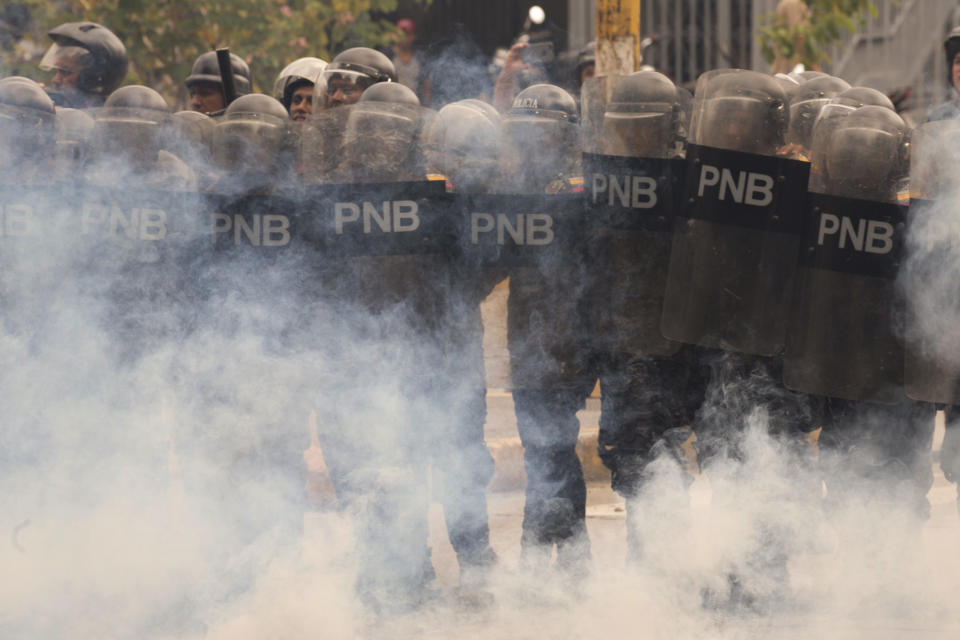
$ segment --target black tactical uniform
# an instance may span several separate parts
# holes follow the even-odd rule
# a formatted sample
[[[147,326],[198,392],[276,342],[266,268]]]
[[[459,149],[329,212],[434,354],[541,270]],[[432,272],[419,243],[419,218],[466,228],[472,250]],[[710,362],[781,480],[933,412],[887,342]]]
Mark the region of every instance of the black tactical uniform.
[[[512,390],[527,475],[521,556],[533,569],[546,565],[556,544],[559,565],[576,573],[587,571],[590,555],[585,519],[586,489],[581,464],[576,452],[579,429],[577,416],[593,386],[596,377],[591,369],[583,297],[585,281],[582,247],[551,255],[536,267],[511,269],[508,305],[508,336]],[[573,97],[556,86],[540,84],[521,91],[504,119],[506,192],[530,194],[564,194],[580,190],[580,181],[576,150],[578,131],[576,106]]]
[[[668,340],[661,334],[660,325],[672,237],[672,226],[682,174],[678,159],[681,152],[683,114],[680,95],[670,79],[654,71],[643,71],[624,77],[606,77],[593,83],[614,83],[609,104],[590,104],[608,92],[588,90],[584,109],[592,113],[602,110],[602,130],[585,140],[586,151],[601,154],[585,156],[585,178],[589,216],[596,224],[590,248],[592,330],[602,392],[599,444],[599,455],[612,474],[612,487],[627,499],[627,533],[629,558],[636,560],[641,556],[641,541],[635,524],[643,516],[636,500],[644,489],[650,463],[666,453],[681,493],[689,482],[681,445],[690,435],[690,426],[703,393],[695,347]],[[686,495],[676,497],[681,505]]]
[[[448,426],[449,410],[442,402],[445,380],[444,355],[447,344],[443,320],[447,314],[450,269],[448,252],[369,251],[370,233],[352,237],[341,236],[336,245],[347,253],[326,266],[324,295],[343,338],[323,351],[325,359],[336,366],[338,377],[319,389],[327,395],[320,421],[320,440],[338,498],[355,519],[359,565],[356,587],[361,600],[375,611],[401,611],[418,606],[431,595],[433,572],[427,540],[428,473],[432,436]],[[372,197],[363,194],[379,187],[377,201],[401,199],[393,190],[411,182],[424,182],[421,136],[429,111],[421,107],[413,91],[400,84],[382,82],[367,88],[357,103],[331,110],[344,114],[342,136],[323,139],[342,160],[336,174],[338,199],[351,202]]]
[[[503,269],[474,267],[469,261],[459,260],[454,266],[448,298],[448,312],[443,321],[452,343],[446,357],[447,382],[442,390],[448,399],[439,403],[449,408],[449,418],[445,420],[434,444],[433,467],[439,482],[434,485],[443,505],[450,539],[460,561],[462,585],[483,581],[486,570],[496,561],[496,555],[490,547],[486,490],[494,472],[493,461],[483,436],[486,416],[486,385],[483,355],[483,329],[480,304],[506,275]],[[426,141],[429,167],[449,181],[454,192],[465,196],[491,192],[498,174],[500,116],[491,106],[476,100],[463,100],[448,105],[439,111],[428,129]]]

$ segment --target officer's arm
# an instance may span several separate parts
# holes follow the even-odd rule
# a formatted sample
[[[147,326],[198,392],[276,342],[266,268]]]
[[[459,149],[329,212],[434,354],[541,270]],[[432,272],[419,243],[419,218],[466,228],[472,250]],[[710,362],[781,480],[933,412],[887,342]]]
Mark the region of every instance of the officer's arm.
[[[523,50],[528,44],[523,42],[518,42],[513,45],[507,54],[502,71],[499,75],[495,84],[492,103],[495,108],[502,113],[507,111],[511,107],[515,94],[515,81],[516,73],[529,68],[530,65],[522,61]]]

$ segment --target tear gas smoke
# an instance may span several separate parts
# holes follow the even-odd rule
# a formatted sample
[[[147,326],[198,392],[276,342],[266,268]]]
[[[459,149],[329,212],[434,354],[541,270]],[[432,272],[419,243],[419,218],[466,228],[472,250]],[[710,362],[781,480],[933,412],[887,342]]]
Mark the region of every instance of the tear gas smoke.
[[[43,191],[1,185],[0,402],[0,636],[14,638],[290,638],[325,637],[592,638],[612,635],[675,638],[732,638],[952,637],[959,628],[960,566],[953,513],[927,528],[878,483],[854,487],[827,513],[821,507],[822,480],[805,447],[769,435],[770,411],[754,378],[714,376],[700,418],[737,427],[736,455],[719,455],[693,485],[677,463],[674,446],[659,445],[634,511],[644,550],[640,565],[627,569],[610,549],[622,545],[622,532],[590,520],[596,560],[589,578],[524,574],[506,551],[489,585],[495,604],[477,609],[444,597],[408,615],[377,617],[358,601],[353,590],[360,568],[411,556],[408,549],[356,547],[357,532],[378,522],[370,514],[401,495],[407,537],[386,541],[399,547],[420,544],[426,524],[427,478],[393,464],[400,450],[430,451],[431,439],[477,384],[443,377],[455,369],[459,336],[414,330],[412,303],[437,303],[418,294],[373,307],[363,301],[385,283],[346,277],[356,261],[323,262],[302,237],[269,251],[269,215],[284,216],[284,197],[256,200],[240,210],[237,197],[207,203],[191,194],[148,193],[127,164],[112,163],[107,153],[97,170],[115,190],[88,190],[68,185]],[[926,264],[917,302],[925,338],[949,336],[959,276],[953,260],[951,208],[913,227],[913,260]],[[310,410],[316,411],[330,470],[356,483],[409,488],[357,502],[343,513],[305,512],[301,493]],[[350,469],[338,469],[337,447],[363,447],[379,477],[352,477]],[[786,585],[756,553],[772,541],[773,553],[790,555]],[[734,613],[709,607],[749,581],[753,597]],[[156,211],[164,213],[166,237],[177,251],[144,246],[158,234]],[[452,305],[451,327],[470,327],[474,311]],[[953,337],[936,349],[956,347]]]

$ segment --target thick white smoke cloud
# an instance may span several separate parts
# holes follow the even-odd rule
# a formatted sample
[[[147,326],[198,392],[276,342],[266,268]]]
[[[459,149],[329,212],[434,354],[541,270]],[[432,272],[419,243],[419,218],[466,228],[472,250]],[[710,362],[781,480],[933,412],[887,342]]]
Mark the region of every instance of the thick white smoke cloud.
[[[822,510],[820,476],[809,460],[767,434],[768,408],[715,402],[716,421],[742,425],[741,459],[722,459],[688,488],[670,455],[659,458],[637,503],[645,556],[640,567],[624,568],[622,521],[589,519],[595,559],[593,575],[581,581],[560,575],[526,575],[508,548],[489,588],[493,601],[455,592],[446,571],[439,600],[407,615],[376,617],[353,596],[358,558],[351,513],[308,513],[302,537],[303,507],[290,497],[288,474],[309,444],[307,414],[315,408],[323,427],[366,428],[387,455],[401,433],[411,433],[410,416],[426,416],[421,437],[429,448],[430,421],[447,415],[451,396],[417,396],[418,363],[438,346],[409,329],[403,304],[373,315],[333,295],[305,301],[292,293],[314,277],[306,253],[267,263],[253,257],[211,263],[193,274],[171,306],[147,306],[147,315],[132,320],[165,333],[135,334],[134,356],[123,343],[113,293],[137,274],[120,264],[107,266],[100,245],[63,228],[34,245],[3,237],[0,430],[3,461],[0,496],[0,638],[102,638],[237,639],[330,637],[583,638],[626,636],[649,638],[766,638],[957,637],[960,578],[956,514],[937,504],[930,525],[895,509],[896,501],[865,484],[828,515]],[[947,209],[913,230],[914,256],[943,256],[923,281],[921,305],[925,336],[952,336],[958,266],[953,260],[954,215]],[[756,547],[775,531],[789,556],[790,592],[755,564]],[[730,595],[732,572],[752,584],[763,607],[733,611],[703,605]],[[63,200],[68,215],[79,203]],[[182,218],[205,212],[177,211]]]

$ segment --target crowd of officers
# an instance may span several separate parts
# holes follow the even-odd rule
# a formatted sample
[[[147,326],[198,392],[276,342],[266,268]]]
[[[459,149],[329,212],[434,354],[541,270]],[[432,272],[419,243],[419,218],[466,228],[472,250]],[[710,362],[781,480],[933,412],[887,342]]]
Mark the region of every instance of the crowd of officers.
[[[824,249],[825,237],[859,229],[858,220],[893,220],[910,189],[911,133],[884,94],[815,71],[773,76],[742,70],[711,71],[700,78],[693,96],[656,71],[588,80],[578,98],[549,83],[522,87],[513,69],[523,46],[513,47],[492,103],[510,94],[509,107],[499,111],[483,99],[465,99],[430,112],[397,79],[391,60],[371,48],[350,48],[328,62],[315,58],[296,59],[277,76],[273,96],[251,93],[249,67],[235,54],[225,75],[214,51],[200,56],[186,80],[192,110],[172,113],[164,98],[147,86],[119,86],[127,71],[125,48],[107,28],[91,23],[70,23],[49,31],[54,43],[40,65],[54,72],[50,90],[18,76],[0,80],[0,151],[7,184],[46,184],[51,177],[117,185],[118,170],[138,175],[137,184],[161,189],[272,194],[292,185],[409,182],[440,176],[449,192],[479,197],[529,195],[555,213],[575,202],[605,222],[585,230],[586,243],[566,238],[532,264],[436,264],[423,255],[344,260],[337,300],[405,325],[416,355],[376,363],[366,398],[378,394],[377,380],[405,380],[394,389],[408,401],[401,407],[346,406],[321,420],[321,443],[341,505],[355,514],[362,558],[358,590],[370,607],[389,610],[415,607],[429,597],[432,572],[426,536],[426,469],[432,464],[463,586],[482,587],[499,562],[489,540],[485,491],[494,466],[484,441],[485,389],[479,306],[497,283],[509,275],[508,330],[512,390],[527,476],[521,566],[537,576],[553,570],[577,580],[590,574],[591,555],[585,520],[586,488],[577,449],[580,411],[599,378],[602,391],[599,452],[626,504],[629,559],[644,562],[642,495],[654,475],[676,490],[680,510],[691,478],[683,446],[696,433],[697,464],[709,473],[712,463],[749,460],[745,438],[756,421],[813,483],[772,499],[820,501],[822,480],[831,506],[879,493],[895,497],[888,507],[926,519],[932,475],[930,452],[937,404],[951,405],[952,390],[926,394],[904,377],[904,333],[895,326],[895,278],[881,253],[898,241],[878,230],[861,257]],[[754,571],[782,587],[763,594],[785,594],[791,534],[771,524],[752,554]],[[725,601],[750,607],[757,602],[747,572],[733,569]],[[801,244],[808,172],[810,195],[820,198],[817,244]],[[960,453],[949,428],[943,467],[951,480],[960,476]],[[365,421],[396,425],[389,442]],[[925,199],[942,196],[927,175]],[[364,337],[373,343],[386,338],[372,326]],[[820,428],[818,460],[808,435]],[[952,63],[957,38],[947,41]]]

